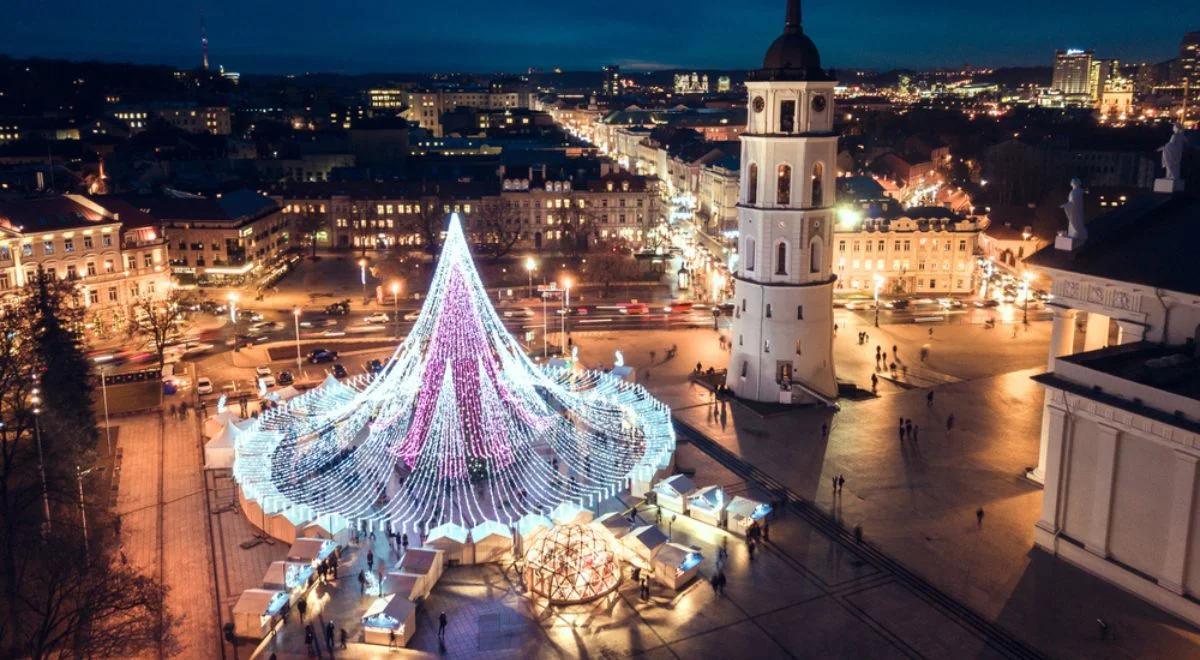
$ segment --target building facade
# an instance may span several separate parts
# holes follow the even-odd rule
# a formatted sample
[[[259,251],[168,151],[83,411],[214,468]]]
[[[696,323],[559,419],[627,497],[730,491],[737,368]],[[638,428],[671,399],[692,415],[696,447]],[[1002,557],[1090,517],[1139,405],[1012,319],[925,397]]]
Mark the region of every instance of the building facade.
[[[739,256],[734,283],[735,308],[727,385],[740,397],[762,401],[803,402],[831,402],[838,395],[832,352],[832,296],[836,278],[831,269],[830,248],[833,231],[834,176],[838,139],[833,129],[834,80],[820,66],[819,52],[801,28],[799,0],[788,0],[785,31],[768,49],[762,68],[751,73],[747,81],[750,109],[746,131],[741,136],[741,203],[739,211]]]
[[[970,294],[978,288],[976,263],[981,227],[977,219],[955,215],[941,208],[925,209],[908,209],[899,217],[856,220],[845,222],[840,218],[833,236],[834,273],[838,276],[836,290],[839,294],[856,293],[874,294],[877,276],[881,277],[880,294],[887,295],[935,294]]]

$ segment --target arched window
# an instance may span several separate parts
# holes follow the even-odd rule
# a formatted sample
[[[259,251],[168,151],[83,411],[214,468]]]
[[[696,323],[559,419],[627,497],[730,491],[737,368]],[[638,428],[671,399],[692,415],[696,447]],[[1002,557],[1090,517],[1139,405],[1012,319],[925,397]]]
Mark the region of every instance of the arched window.
[[[746,203],[750,205],[756,204],[757,200],[758,172],[758,167],[756,163],[751,163],[748,168],[747,186],[746,195]]]
[[[822,243],[819,238],[814,238],[810,244],[810,273],[817,273],[821,272],[822,264],[822,254],[821,256]]]
[[[811,207],[821,207],[823,204],[823,180],[824,168],[823,163],[819,162],[814,164],[811,183]]]
[[[747,238],[746,243],[746,252],[745,256],[746,270],[749,272],[753,272],[755,268],[755,257],[756,247],[754,238]]]
[[[787,275],[787,246],[786,242],[781,241],[776,245],[775,264],[775,274],[780,275]]]
[[[791,177],[791,167],[786,164],[778,165],[776,204],[780,206],[785,206],[790,204]]]

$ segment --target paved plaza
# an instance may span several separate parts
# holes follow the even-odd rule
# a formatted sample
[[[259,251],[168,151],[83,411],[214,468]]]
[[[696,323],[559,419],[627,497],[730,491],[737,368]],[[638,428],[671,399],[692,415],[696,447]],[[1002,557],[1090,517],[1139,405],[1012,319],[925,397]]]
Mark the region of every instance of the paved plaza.
[[[840,377],[869,389],[874,347],[857,345],[858,328],[871,333],[871,344],[896,345],[903,360],[931,344],[925,378],[938,380],[933,406],[927,405],[927,390],[910,382],[881,381],[879,395],[843,400],[837,413],[817,408],[764,416],[738,404],[716,405],[707,390],[687,380],[695,364],[724,366],[725,356],[713,330],[574,333],[584,364],[606,368],[619,348],[642,382],[674,409],[678,420],[702,432],[723,452],[757,468],[849,530],[860,524],[871,550],[894,560],[934,590],[979,613],[985,624],[973,624],[911,580],[898,578],[889,565],[793,511],[772,524],[768,551],[750,563],[740,542],[730,539],[729,585],[721,598],[701,579],[677,595],[656,586],[651,602],[642,602],[628,579],[618,594],[586,607],[550,610],[522,597],[518,574],[508,565],[451,569],[418,614],[418,634],[400,655],[443,654],[448,657],[609,657],[642,654],[654,657],[736,657],[753,648],[756,657],[987,657],[1004,652],[982,633],[990,624],[1049,657],[1186,657],[1200,653],[1200,632],[1125,593],[1031,547],[1041,492],[1020,476],[1036,459],[1042,392],[1029,378],[1045,360],[1045,323],[988,330],[976,325],[936,326],[931,340],[923,325],[871,327],[869,318],[841,312],[836,346]],[[179,632],[185,657],[249,657],[251,649],[221,643],[220,628],[242,589],[257,586],[269,562],[284,557],[286,545],[262,540],[236,509],[234,485],[224,472],[203,472],[197,421],[147,415],[114,419],[123,459],[118,501],[128,559],[171,586],[170,605],[185,617]],[[318,588],[312,613],[333,618],[352,635],[347,657],[376,657],[381,649],[356,644],[358,615],[365,606],[354,581]],[[677,453],[680,469],[695,470],[697,483],[718,483],[731,491],[766,495],[756,484],[685,440]],[[703,575],[711,575],[715,548],[725,533],[681,519],[669,529],[676,539],[704,550]],[[303,657],[302,633],[294,615],[272,649],[280,657]],[[918,442],[899,441],[895,428],[899,417],[911,418],[921,429]],[[444,649],[437,644],[436,616],[446,610],[450,623]],[[344,555],[343,581],[364,561],[358,548]],[[979,349],[941,360],[942,351],[973,342]],[[1110,621],[1115,638],[1100,640],[1095,619]],[[840,497],[830,493],[830,479],[840,474],[847,480]],[[944,420],[953,412],[957,424],[948,432]],[[974,516],[979,506],[987,513],[981,526]],[[679,355],[666,360],[671,345]]]

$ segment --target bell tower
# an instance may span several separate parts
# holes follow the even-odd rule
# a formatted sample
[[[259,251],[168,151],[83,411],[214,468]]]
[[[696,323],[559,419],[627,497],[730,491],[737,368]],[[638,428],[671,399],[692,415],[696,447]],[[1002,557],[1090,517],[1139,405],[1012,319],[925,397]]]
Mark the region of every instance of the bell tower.
[[[802,32],[800,0],[788,0],[784,33],[770,45],[761,67],[748,75],[748,127],[741,137],[738,263],[734,283],[735,316],[727,384],[740,397],[752,400],[799,403],[832,403],[838,394],[832,355],[833,324],[831,250],[838,136],[833,129],[835,79],[820,66],[820,55],[814,43]]]

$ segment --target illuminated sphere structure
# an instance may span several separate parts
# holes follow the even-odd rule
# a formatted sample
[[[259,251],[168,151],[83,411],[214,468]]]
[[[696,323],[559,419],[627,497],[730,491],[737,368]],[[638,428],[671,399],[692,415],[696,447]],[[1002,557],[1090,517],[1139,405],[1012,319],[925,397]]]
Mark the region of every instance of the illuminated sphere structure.
[[[582,525],[564,525],[555,527],[538,537],[526,555],[525,580],[531,592],[546,598],[553,604],[570,604],[590,601],[608,594],[615,590],[621,579],[620,564],[613,552],[608,540],[589,527]]]
[[[548,515],[563,504],[590,508],[667,466],[676,445],[669,410],[639,386],[606,373],[534,364],[505,328],[477,274],[457,215],[452,215],[431,287],[415,326],[380,373],[338,381],[329,376],[321,386],[268,411],[236,437],[234,471],[244,509],[252,521],[267,529],[315,524],[327,530],[342,529],[410,531],[451,525],[468,530],[489,521],[514,528],[523,517]]]

